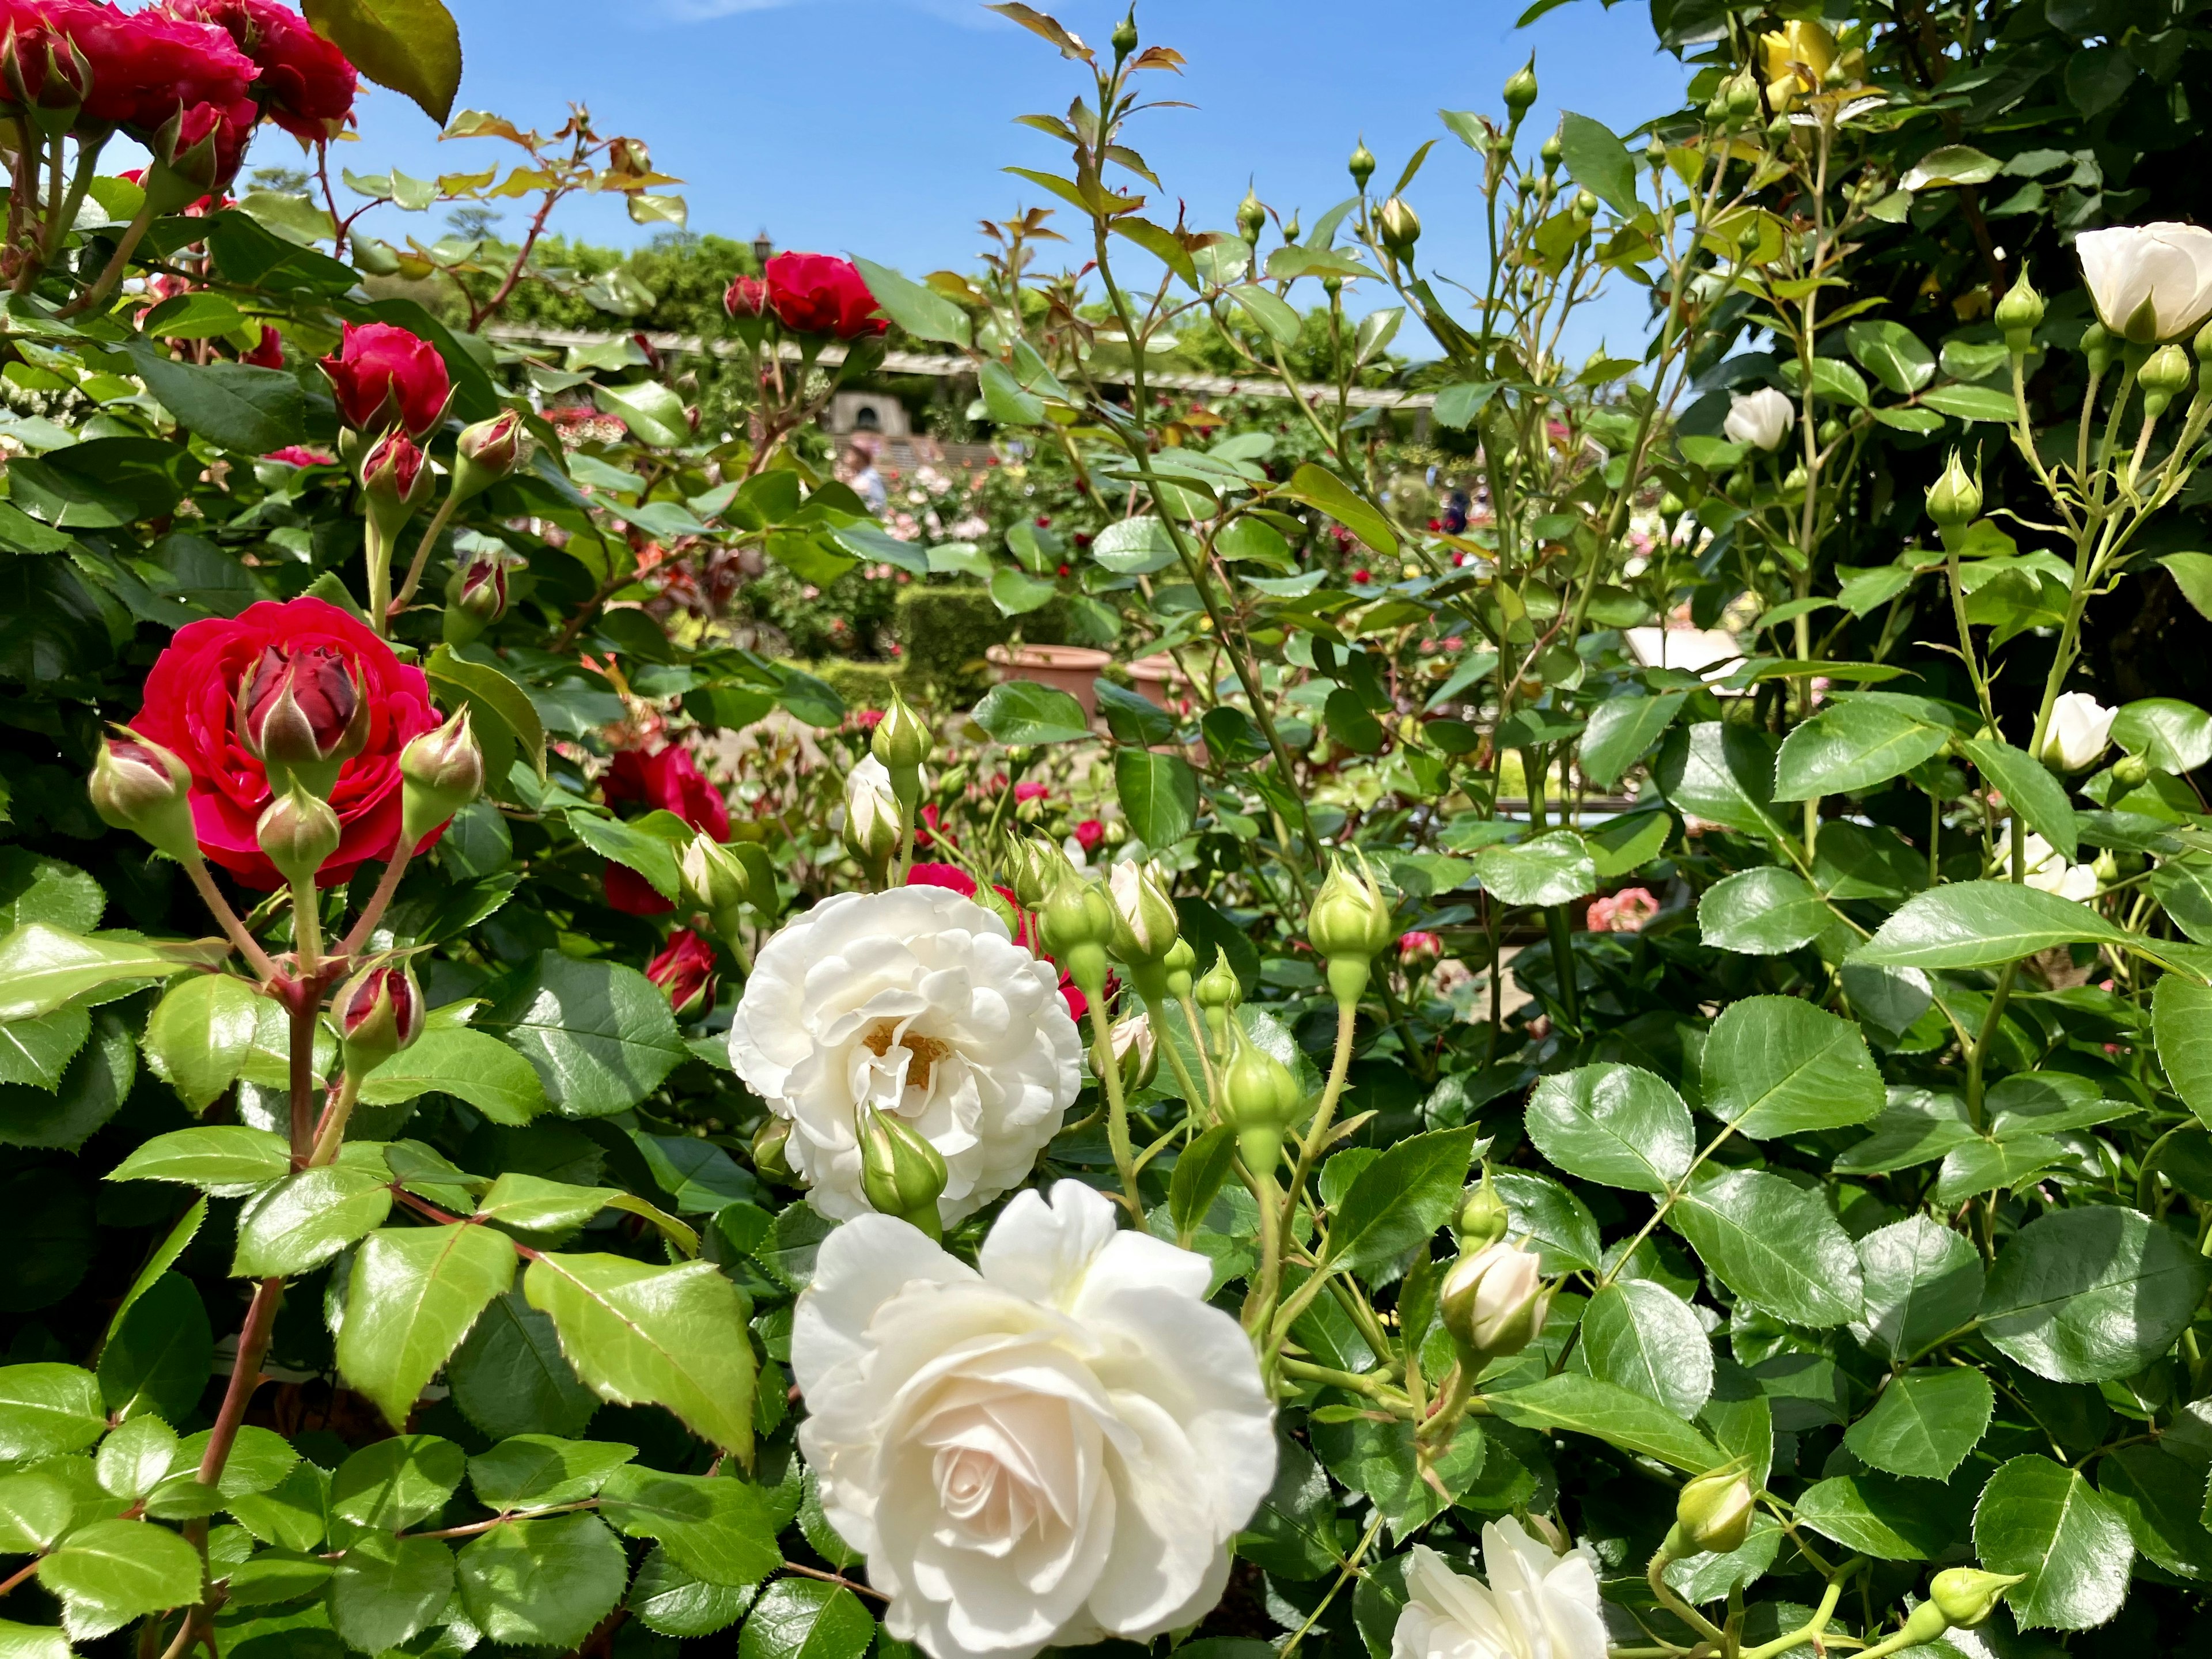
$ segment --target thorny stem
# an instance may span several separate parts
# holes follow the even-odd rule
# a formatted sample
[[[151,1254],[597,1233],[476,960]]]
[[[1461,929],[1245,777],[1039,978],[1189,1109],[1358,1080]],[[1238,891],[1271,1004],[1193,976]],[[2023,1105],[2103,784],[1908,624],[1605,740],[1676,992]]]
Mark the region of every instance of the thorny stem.
[[[459,493],[452,488],[434,512],[414,553],[402,585],[387,606],[387,617],[395,616],[405,608],[416,592],[430,554],[439,537],[459,504]]]
[[[215,884],[204,859],[196,852],[183,865],[195,889],[228,939],[252,967],[264,989],[279,979],[278,970],[272,959],[252,935]]]
[[[1127,1107],[1118,1065],[1115,1062],[1102,983],[1096,990],[1087,986],[1079,987],[1086,996],[1093,1033],[1093,1048],[1108,1103],[1108,1129],[1109,1149],[1122,1184],[1125,1201],[1139,1226],[1143,1224],[1144,1214],[1130,1139]]]
[[[280,1275],[262,1279],[255,1291],[240,1336],[234,1364],[219,1412],[194,1479],[199,1486],[212,1486],[218,1481],[233,1446],[251,1396],[260,1380],[260,1366],[272,1335],[274,1317],[283,1297],[283,1280]]]

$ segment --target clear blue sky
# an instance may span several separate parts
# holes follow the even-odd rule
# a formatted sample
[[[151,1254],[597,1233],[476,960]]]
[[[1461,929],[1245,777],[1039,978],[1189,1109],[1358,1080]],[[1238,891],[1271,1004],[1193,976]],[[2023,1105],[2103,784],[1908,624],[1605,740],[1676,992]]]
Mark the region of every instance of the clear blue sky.
[[[684,177],[692,228],[748,239],[764,226],[779,246],[864,254],[909,272],[972,265],[981,240],[974,222],[1037,202],[1044,193],[999,169],[1010,163],[1050,169],[1066,153],[1044,136],[1011,124],[1018,113],[1065,110],[1082,80],[1043,40],[965,0],[452,0],[468,60],[459,103],[549,130],[572,98],[588,101],[599,130],[645,138],[659,168]],[[1501,82],[1534,51],[1542,94],[1525,131],[1548,131],[1560,107],[1578,110],[1624,131],[1678,104],[1684,72],[1656,46],[1644,5],[1577,0],[1522,31],[1512,27],[1523,0],[1154,0],[1137,11],[1146,42],[1174,46],[1190,60],[1184,76],[1153,75],[1151,94],[1197,105],[1142,117],[1134,139],[1168,188],[1158,216],[1170,222],[1180,195],[1194,225],[1226,228],[1249,175],[1270,204],[1313,217],[1350,192],[1343,161],[1363,131],[1388,183],[1419,142],[1439,134],[1438,107],[1501,112]],[[1475,158],[1446,135],[1410,193],[1425,222],[1424,262],[1480,280]],[[357,172],[396,166],[419,175],[489,167],[495,143],[437,143],[431,123],[397,95],[379,91],[363,102],[363,143],[340,147]],[[610,199],[580,204],[557,223],[594,240],[626,244],[645,236]],[[1041,5],[1101,48],[1121,9],[1091,0]],[[1616,339],[1640,332],[1641,298],[1623,292],[1601,324]],[[379,210],[380,234],[435,239],[435,220]],[[255,165],[287,165],[286,140],[271,131],[256,145]]]

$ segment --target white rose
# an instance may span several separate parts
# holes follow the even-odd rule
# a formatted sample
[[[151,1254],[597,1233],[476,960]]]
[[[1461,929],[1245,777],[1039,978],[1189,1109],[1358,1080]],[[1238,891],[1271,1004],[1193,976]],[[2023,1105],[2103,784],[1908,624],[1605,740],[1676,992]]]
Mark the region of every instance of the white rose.
[[[2028,834],[2024,839],[2025,884],[2075,902],[2094,899],[2100,884],[2093,864],[2071,864],[2040,835]]]
[[[1012,940],[995,913],[950,889],[921,886],[831,896],[783,927],[762,951],[733,1017],[729,1046],[734,1070],[793,1128],[785,1153],[820,1212],[840,1220],[867,1213],[855,1116],[865,1105],[902,1117],[945,1158],[948,1174],[939,1215],[950,1225],[1025,1180],[1080,1088],[1083,1046],[1051,969]]]
[[[2212,232],[2190,224],[2164,222],[2144,226],[2115,228],[2083,233],[2076,238],[2076,250],[2100,320],[2113,333],[2141,345],[2173,338],[2196,327],[2212,310]]]
[[[1767,451],[1777,449],[1796,421],[1796,410],[1790,398],[1774,387],[1763,387],[1749,394],[1732,394],[1730,409],[1723,426],[1727,439]]]
[[[1595,1558],[1586,1544],[1560,1556],[1509,1516],[1483,1527],[1483,1563],[1489,1583],[1455,1572],[1426,1546],[1416,1545],[1405,1576],[1409,1598],[1394,1628],[1391,1659],[1607,1659],[1607,1640],[1600,1603]]]
[[[1115,1206],[1088,1186],[1064,1180],[1051,1193],[1022,1192],[1006,1206],[981,1247],[979,1273],[901,1220],[866,1215],[830,1233],[794,1313],[791,1364],[808,1409],[798,1435],[831,1525],[866,1557],[870,1583],[890,1597],[885,1629],[939,1659],[990,1655],[1024,1659],[1048,1645],[1078,1645],[1113,1635],[1139,1641],[1195,1621],[1219,1599],[1229,1571],[1228,1547],[1273,1485],[1276,1452],[1270,1403],[1249,1343],[1234,1318],[1204,1302],[1211,1273],[1206,1259],[1135,1231],[1117,1231]]]
[[[2091,766],[2106,749],[2118,709],[2103,705],[2084,692],[2065,692],[2056,700],[2039,758],[2047,764],[2069,771],[2078,771]]]

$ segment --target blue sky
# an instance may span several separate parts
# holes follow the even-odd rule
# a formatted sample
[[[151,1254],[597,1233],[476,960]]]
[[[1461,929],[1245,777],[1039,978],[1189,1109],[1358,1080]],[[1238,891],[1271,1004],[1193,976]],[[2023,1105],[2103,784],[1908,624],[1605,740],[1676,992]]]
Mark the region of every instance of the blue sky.
[[[974,222],[1036,202],[1043,192],[999,170],[1010,163],[1049,169],[1065,155],[1049,138],[1011,123],[1026,111],[1063,111],[1082,82],[1043,40],[964,0],[452,0],[468,60],[459,102],[545,130],[559,124],[569,99],[587,100],[599,129],[645,138],[659,168],[684,177],[693,228],[748,239],[764,226],[779,246],[863,254],[914,273],[971,265],[982,240]],[[1198,106],[1143,117],[1134,139],[1169,190],[1158,216],[1171,221],[1180,195],[1194,224],[1225,228],[1250,176],[1269,204],[1313,218],[1350,192],[1343,161],[1363,131],[1388,182],[1419,143],[1439,133],[1437,107],[1500,112],[1499,86],[1534,51],[1542,94],[1526,131],[1547,131],[1560,108],[1577,109],[1623,131],[1678,103],[1684,71],[1656,47],[1644,5],[1577,0],[1522,31],[1512,27],[1522,0],[1155,0],[1137,13],[1146,42],[1174,46],[1190,60],[1184,76],[1153,76],[1152,94]],[[356,172],[481,170],[503,146],[483,141],[440,143],[428,120],[394,94],[364,100],[362,142],[340,150]],[[1410,193],[1425,222],[1424,263],[1479,280],[1474,157],[1446,135]],[[582,203],[556,223],[602,242],[643,238],[612,200]],[[1121,8],[1085,0],[1046,9],[1102,48]],[[1625,292],[1576,346],[1639,332],[1642,301]],[[380,234],[424,234],[424,220],[380,209]],[[286,140],[271,131],[257,144],[254,165],[287,165]]]

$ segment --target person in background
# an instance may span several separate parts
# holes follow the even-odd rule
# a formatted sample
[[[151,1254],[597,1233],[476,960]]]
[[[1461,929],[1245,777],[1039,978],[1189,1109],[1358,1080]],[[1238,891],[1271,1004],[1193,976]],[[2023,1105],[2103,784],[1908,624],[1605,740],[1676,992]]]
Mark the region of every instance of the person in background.
[[[887,510],[889,489],[877,468],[872,447],[857,439],[847,447],[840,471],[846,483],[859,495],[872,514],[880,518]]]

